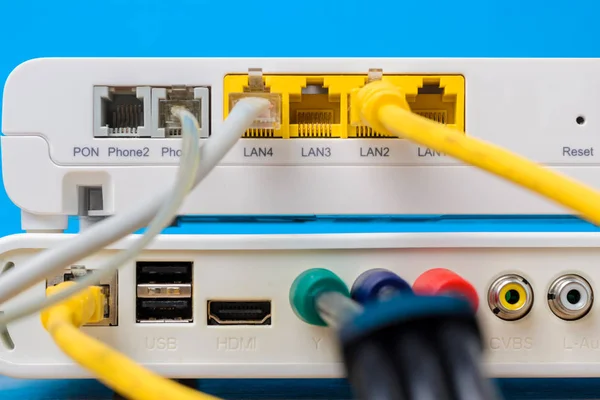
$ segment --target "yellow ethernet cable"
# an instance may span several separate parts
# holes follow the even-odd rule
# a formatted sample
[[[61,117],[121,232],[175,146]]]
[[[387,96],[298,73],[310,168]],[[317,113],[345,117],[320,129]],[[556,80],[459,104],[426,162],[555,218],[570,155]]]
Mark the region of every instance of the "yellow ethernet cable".
[[[44,311],[41,318],[44,327],[51,335],[58,346],[70,357],[79,364],[97,376],[99,380],[126,398],[133,400],[163,400],[167,399],[182,400],[218,400],[218,398],[193,390],[147,370],[113,349],[82,332],[79,328],[86,323],[99,321],[103,318],[105,299],[100,287],[88,287],[87,289]],[[75,283],[66,282],[47,288],[47,295],[52,295]]]
[[[441,152],[501,177],[541,195],[575,211],[583,217],[596,225],[600,225],[600,193],[585,185],[502,148],[468,136],[463,133],[412,113],[404,95],[399,88],[385,81],[374,81],[360,89],[356,97],[356,106],[363,122],[378,132],[407,139],[436,151]]]

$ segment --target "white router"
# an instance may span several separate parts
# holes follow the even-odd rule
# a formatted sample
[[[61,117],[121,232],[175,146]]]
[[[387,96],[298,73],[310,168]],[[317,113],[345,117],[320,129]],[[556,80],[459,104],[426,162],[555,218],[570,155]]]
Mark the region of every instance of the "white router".
[[[401,234],[255,235],[161,235],[133,262],[126,264],[113,279],[103,282],[110,299],[105,319],[95,326],[84,326],[84,331],[151,369],[169,377],[186,378],[310,378],[343,377],[344,371],[333,329],[310,325],[299,319],[290,306],[289,293],[294,279],[305,270],[316,267],[330,269],[350,287],[362,272],[375,268],[384,268],[394,272],[412,284],[419,275],[433,268],[447,268],[460,275],[474,286],[479,297],[477,317],[483,332],[486,370],[491,377],[597,377],[600,373],[598,327],[600,323],[600,307],[593,301],[600,279],[600,233],[409,233]],[[9,325],[7,332],[0,332],[0,374],[25,378],[81,378],[90,376],[60,351],[35,315]],[[27,234],[0,238],[0,270],[19,268],[41,251],[73,239],[71,234]],[[48,285],[85,271],[91,272],[116,251],[129,248],[138,237],[129,236],[49,279]],[[504,305],[495,303],[501,280],[521,289],[525,307],[514,314]],[[150,273],[172,287],[178,285],[178,294],[166,298],[152,296],[145,278]],[[40,283],[4,305],[0,311],[9,312],[27,299],[44,297],[46,284]],[[256,310],[249,316],[232,319],[227,316],[236,310]],[[577,303],[564,297],[573,290],[577,292]]]
[[[329,59],[314,58],[220,59],[68,59],[34,59],[17,67],[6,81],[3,107],[2,168],[6,192],[23,213],[23,229],[30,231],[63,231],[69,215],[104,216],[126,211],[168,189],[173,181],[180,153],[180,128],[167,111],[174,105],[184,105],[199,117],[202,138],[218,134],[225,115],[237,99],[246,95],[265,96],[273,102],[270,114],[262,116],[216,168],[190,195],[180,212],[185,215],[442,214],[564,214],[568,212],[538,196],[440,154],[396,138],[383,138],[358,123],[352,111],[352,91],[373,79],[392,79],[405,89],[410,105],[423,115],[466,130],[467,134],[505,147],[599,189],[600,115],[600,59],[405,59],[381,58]]]

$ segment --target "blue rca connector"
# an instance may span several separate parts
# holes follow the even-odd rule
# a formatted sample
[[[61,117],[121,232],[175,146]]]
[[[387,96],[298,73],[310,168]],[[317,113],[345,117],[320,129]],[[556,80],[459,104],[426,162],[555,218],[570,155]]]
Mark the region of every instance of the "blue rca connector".
[[[352,287],[351,294],[352,298],[359,303],[364,304],[374,301],[378,301],[398,295],[412,295],[413,293],[410,284],[396,274],[386,269],[371,269],[361,274],[355,281]]]

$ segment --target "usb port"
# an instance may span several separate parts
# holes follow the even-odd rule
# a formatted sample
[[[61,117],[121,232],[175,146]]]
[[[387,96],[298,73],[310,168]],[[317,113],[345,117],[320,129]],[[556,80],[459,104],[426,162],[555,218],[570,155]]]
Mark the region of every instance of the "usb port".
[[[154,283],[192,283],[192,271],[193,263],[189,262],[137,262],[137,284]]]
[[[209,300],[207,308],[208,310],[207,321],[207,325],[271,325],[271,301],[221,301]]]
[[[192,301],[190,297],[189,299],[137,299],[137,311],[136,313],[138,322],[193,322],[192,305]]]
[[[193,263],[189,262],[137,262],[136,267],[136,319],[138,323],[159,322],[193,322]]]

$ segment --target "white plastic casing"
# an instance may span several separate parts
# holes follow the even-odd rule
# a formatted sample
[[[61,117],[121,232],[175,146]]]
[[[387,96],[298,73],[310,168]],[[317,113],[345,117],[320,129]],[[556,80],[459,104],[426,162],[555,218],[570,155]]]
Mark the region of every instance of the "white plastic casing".
[[[262,68],[264,74],[366,74],[370,68],[381,68],[385,74],[463,74],[466,81],[466,127],[469,135],[498,144],[596,187],[600,187],[599,159],[600,135],[600,59],[403,59],[381,58],[331,59],[306,58],[233,59],[36,59],[17,67],[6,81],[3,109],[2,166],[6,192],[25,213],[42,216],[77,215],[77,186],[102,186],[104,190],[104,214],[114,214],[166,190],[174,179],[180,140],[159,138],[137,139],[93,138],[93,89],[95,85],[158,87],[181,85],[210,88],[212,134],[218,135],[223,121],[223,77],[229,73],[247,73],[249,68]],[[181,210],[182,214],[561,214],[567,212],[546,200],[443,155],[436,155],[403,140],[353,139],[244,139],[239,142],[223,161],[190,196]],[[127,157],[108,156],[108,147],[133,150],[139,156]],[[361,157],[369,147],[385,147],[388,157]],[[302,157],[312,147],[329,148],[329,157]],[[74,156],[74,147],[100,149],[97,157]],[[254,147],[272,149],[271,157],[248,157]],[[586,120],[582,125],[576,122],[580,115]]]
[[[478,316],[484,335],[487,369],[493,377],[594,377],[600,375],[600,306],[596,303],[584,318],[570,322],[559,319],[550,310],[545,296],[551,283],[561,275],[571,273],[584,277],[598,294],[600,278],[600,233],[424,233],[420,234],[353,234],[254,236],[223,235],[219,236],[167,235],[159,237],[138,259],[150,261],[194,261],[193,323],[138,324],[135,317],[135,269],[133,263],[124,266],[119,275],[119,318],[117,327],[88,327],[84,330],[150,368],[170,377],[338,377],[343,375],[335,337],[329,329],[309,325],[296,318],[289,304],[289,288],[296,276],[308,268],[319,267],[331,269],[350,286],[362,272],[372,268],[387,268],[399,274],[411,283],[422,273],[431,268],[445,267],[459,273],[476,287],[481,300]],[[14,351],[0,345],[0,374],[19,377],[78,378],[89,376],[62,354],[42,327],[38,315],[8,326],[15,345]],[[486,296],[489,287],[497,277],[507,273],[517,273],[530,281],[534,294],[534,303],[531,312],[521,320],[510,322],[499,319],[488,308]],[[208,299],[233,300],[272,299],[272,326],[206,326],[206,304]],[[71,239],[71,235],[51,234],[23,234],[0,239],[0,258],[3,265],[12,261],[17,269],[40,251]],[[116,251],[128,247],[136,238],[132,236],[82,261],[87,268],[93,268]],[[5,312],[26,297],[43,297],[45,285],[41,283],[6,305]]]

